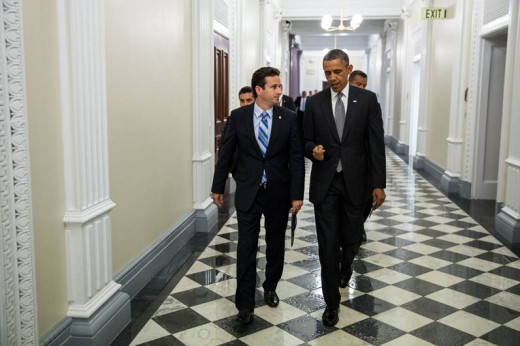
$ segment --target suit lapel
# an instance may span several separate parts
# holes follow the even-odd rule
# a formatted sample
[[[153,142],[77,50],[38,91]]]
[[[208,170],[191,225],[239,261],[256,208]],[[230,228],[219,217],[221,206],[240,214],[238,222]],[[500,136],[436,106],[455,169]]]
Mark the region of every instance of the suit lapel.
[[[262,153],[259,146],[256,136],[255,137],[254,120],[255,115],[254,112],[254,103],[250,105],[252,106],[245,109],[246,127],[248,136],[252,142],[252,145],[256,152],[262,157]]]
[[[343,132],[342,141],[346,138],[352,126],[352,123],[356,113],[357,113],[357,106],[358,92],[357,88],[349,86],[349,95],[348,102],[347,111]]]
[[[275,139],[277,138],[277,134],[281,131],[281,125],[282,117],[279,106],[274,106],[273,108],[273,112],[271,126],[271,132],[269,138],[268,149],[267,147],[266,157],[272,151],[271,148],[274,143]]]
[[[337,130],[332,107],[331,96],[331,89],[329,88],[322,93],[322,98],[321,102],[322,106],[322,114],[325,114],[325,122],[336,142],[340,143],[339,135]]]

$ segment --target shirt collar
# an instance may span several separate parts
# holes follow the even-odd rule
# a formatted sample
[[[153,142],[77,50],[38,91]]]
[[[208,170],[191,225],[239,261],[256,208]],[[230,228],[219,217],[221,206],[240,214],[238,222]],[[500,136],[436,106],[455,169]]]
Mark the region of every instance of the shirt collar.
[[[254,108],[254,113],[255,117],[260,118],[264,112],[264,110],[259,107],[255,101]],[[274,108],[271,108],[265,111],[268,113],[268,117],[270,118],[272,117],[273,109]]]
[[[341,92],[342,92],[347,99],[348,101],[349,93],[349,84],[347,84]],[[333,91],[331,87],[331,99],[332,101],[336,101],[338,99],[336,99],[338,92]]]

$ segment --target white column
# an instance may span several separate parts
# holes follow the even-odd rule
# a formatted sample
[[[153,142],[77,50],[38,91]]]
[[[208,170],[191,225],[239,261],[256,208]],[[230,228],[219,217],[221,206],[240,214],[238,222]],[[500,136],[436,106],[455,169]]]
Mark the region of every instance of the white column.
[[[109,197],[108,155],[104,20],[104,0],[59,0],[58,5],[59,31],[61,99],[63,122],[66,198],[66,207],[64,220],[66,228],[67,266],[69,304],[68,316],[87,319],[102,305],[119,290],[121,285],[112,281],[112,268],[110,211],[115,205]]]
[[[457,2],[456,15],[456,42],[454,46],[455,51],[453,63],[451,83],[452,87],[450,101],[449,136],[446,140],[447,142],[447,166],[443,177],[444,189],[451,193],[450,183],[460,180],[462,174],[463,164],[464,137],[466,104],[465,95],[467,84],[466,74],[468,69],[471,38],[472,6],[472,2],[467,0],[462,0]],[[466,193],[466,197],[470,197]]]
[[[192,67],[193,85],[192,93],[193,123],[193,184],[194,204],[197,220],[197,231],[208,231],[217,221],[216,207],[212,202],[210,194],[214,162],[214,118],[213,51],[213,1],[195,0],[192,3],[192,49],[193,63]]]
[[[409,144],[409,134],[408,119],[410,115],[411,104],[410,95],[410,88],[412,75],[411,71],[413,58],[413,43],[411,42],[413,38],[411,31],[410,18],[404,18],[403,22],[404,38],[404,42],[408,42],[405,46],[404,65],[404,69],[402,77],[401,107],[401,111],[399,123],[399,134],[397,139],[398,141],[396,149],[398,154],[404,154]]]
[[[268,45],[266,44],[267,30],[266,26],[267,14],[268,0],[259,0],[259,15],[260,19],[259,24],[259,48],[260,60],[259,58],[260,65],[259,67],[263,66],[267,66],[268,58],[272,59],[272,57],[269,58],[267,54],[267,49]],[[271,62],[272,65],[272,60]]]
[[[282,63],[280,67],[284,93],[284,94],[290,95],[290,77],[289,79],[290,73],[290,43],[289,39],[291,24],[284,21],[283,20],[281,24],[282,30],[281,51],[282,57]]]
[[[506,59],[503,112],[501,136],[499,172],[497,192],[497,202],[502,203],[503,207],[497,218],[497,230],[514,244],[520,244],[520,137],[517,132],[520,127],[520,85],[520,20],[519,16],[520,6],[519,1],[511,1],[509,11],[509,24],[507,44],[507,55]]]
[[[27,121],[25,91],[25,81],[22,15],[21,1],[11,0],[2,0],[1,4],[0,55],[0,293],[0,345],[34,345],[38,343],[38,336],[35,286],[32,211]]]
[[[424,158],[426,155],[427,127],[427,121],[429,106],[429,101],[430,97],[429,92],[430,72],[433,48],[432,37],[432,28],[433,24],[431,20],[423,20],[421,40],[422,41],[420,69],[419,113],[418,115],[417,130],[417,137],[416,152],[414,155],[414,162],[416,162],[417,166],[422,168]],[[425,7],[432,7],[432,1],[426,1],[424,4]]]
[[[386,127],[385,135],[389,136],[393,135],[394,102],[395,92],[395,81],[397,61],[397,54],[396,50],[397,44],[397,36],[398,20],[387,20],[385,23],[386,41],[385,58],[389,63],[388,67],[390,72],[389,73],[390,84],[388,96],[385,91],[386,102],[389,103],[387,107],[388,111],[385,115],[386,119],[385,123]],[[386,74],[386,71],[382,72]]]
[[[241,13],[242,5],[240,0],[229,0],[230,20],[230,37],[229,41],[230,45],[229,58],[230,58],[229,67],[229,107],[230,111],[239,107],[239,103],[237,95],[239,90],[241,87],[240,83],[241,79],[242,61],[242,47],[241,43],[242,37],[242,20]]]

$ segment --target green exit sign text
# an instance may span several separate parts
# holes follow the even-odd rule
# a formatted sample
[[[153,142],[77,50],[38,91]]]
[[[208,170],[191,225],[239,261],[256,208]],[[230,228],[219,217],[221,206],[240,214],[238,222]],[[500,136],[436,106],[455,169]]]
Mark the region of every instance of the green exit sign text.
[[[423,8],[422,11],[422,19],[445,19],[447,10],[444,8]]]

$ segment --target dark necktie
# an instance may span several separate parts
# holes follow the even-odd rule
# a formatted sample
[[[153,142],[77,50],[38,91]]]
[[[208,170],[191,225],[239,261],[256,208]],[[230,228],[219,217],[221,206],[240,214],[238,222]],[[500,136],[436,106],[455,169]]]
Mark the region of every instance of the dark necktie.
[[[259,125],[258,131],[258,135],[257,140],[263,156],[265,157],[265,156],[267,149],[269,140],[268,131],[269,124],[268,123],[268,118],[269,116],[267,112],[263,112],[265,113],[262,113],[262,118]],[[267,182],[267,178],[265,170],[264,169],[262,177],[261,184],[263,184]]]
[[[340,141],[341,142],[345,120],[346,114],[344,104],[342,100],[343,95],[340,91],[337,95],[337,100],[335,106],[335,121]],[[341,159],[340,157],[336,171],[341,173],[342,168]]]

